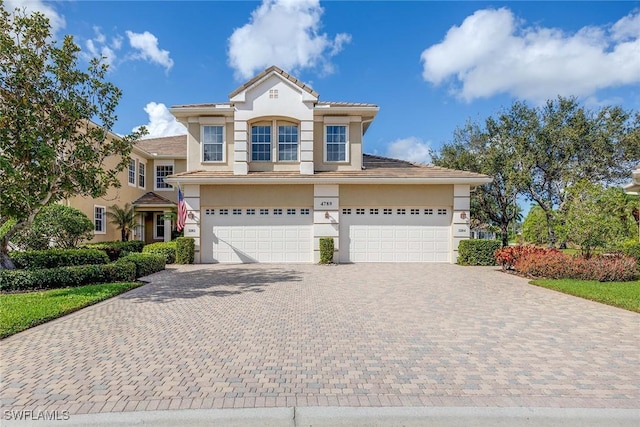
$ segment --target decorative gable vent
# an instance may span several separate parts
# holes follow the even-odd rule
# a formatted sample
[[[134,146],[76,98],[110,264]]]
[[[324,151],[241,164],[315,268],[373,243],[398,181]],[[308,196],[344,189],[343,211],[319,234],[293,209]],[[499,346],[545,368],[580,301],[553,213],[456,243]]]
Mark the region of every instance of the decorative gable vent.
[[[278,89],[270,89],[269,92],[269,98],[272,99],[277,99],[278,97]]]

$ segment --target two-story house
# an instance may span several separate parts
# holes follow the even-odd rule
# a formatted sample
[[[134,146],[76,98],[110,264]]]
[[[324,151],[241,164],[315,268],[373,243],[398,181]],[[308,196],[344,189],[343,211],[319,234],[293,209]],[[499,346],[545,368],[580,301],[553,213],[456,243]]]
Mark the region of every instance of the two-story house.
[[[187,129],[187,135],[140,140],[132,152],[129,168],[122,173],[122,186],[100,199],[73,198],[68,203],[79,208],[95,221],[94,241],[117,240],[121,235],[104,214],[110,205],[132,203],[139,215],[139,226],[132,237],[149,243],[171,239],[172,222],[167,213],[176,210],[177,186],[184,192],[188,213],[184,234],[196,240],[196,262],[317,262],[319,258],[319,239],[332,236],[336,250],[334,258],[336,262],[456,262],[458,241],[469,238],[470,190],[476,186],[489,182],[490,178],[484,175],[363,154],[363,138],[379,110],[374,104],[321,101],[314,90],[277,67],[270,67],[231,93],[227,102],[173,106],[170,111]]]
[[[319,241],[321,237],[333,237],[336,250],[334,259],[339,262],[456,262],[458,241],[469,238],[470,189],[490,181],[488,176],[363,154],[363,138],[379,110],[378,106],[371,104],[320,101],[317,92],[277,67],[270,67],[231,93],[227,102],[173,106],[170,112],[187,127],[186,144],[186,171],[176,170],[165,182],[183,189],[189,213],[184,234],[196,239],[196,262],[317,262],[319,258]],[[177,143],[178,137],[167,140]]]

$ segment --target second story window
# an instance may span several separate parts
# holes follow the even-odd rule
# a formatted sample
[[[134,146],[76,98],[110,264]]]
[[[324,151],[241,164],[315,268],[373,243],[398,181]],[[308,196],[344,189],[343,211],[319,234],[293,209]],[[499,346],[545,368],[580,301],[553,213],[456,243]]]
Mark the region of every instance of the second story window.
[[[140,188],[144,189],[145,187],[145,171],[146,165],[143,163],[139,162],[138,167],[138,184]]]
[[[325,130],[326,140],[326,161],[331,162],[342,162],[347,161],[347,125],[327,125]]]
[[[166,190],[164,189],[170,190],[174,188],[171,185],[165,182],[165,177],[173,174],[173,164],[160,164],[155,167],[156,172],[155,187],[156,190]]]
[[[131,185],[135,186],[136,182],[136,160],[134,159],[130,159],[128,169],[128,183]]]
[[[255,126],[252,126],[251,133],[251,157],[252,161],[271,161],[271,126],[265,125],[259,125]]]
[[[280,125],[278,128],[278,161],[298,161],[298,126],[292,125]]]
[[[202,136],[203,162],[219,162],[224,161],[224,130],[223,126],[203,126]]]

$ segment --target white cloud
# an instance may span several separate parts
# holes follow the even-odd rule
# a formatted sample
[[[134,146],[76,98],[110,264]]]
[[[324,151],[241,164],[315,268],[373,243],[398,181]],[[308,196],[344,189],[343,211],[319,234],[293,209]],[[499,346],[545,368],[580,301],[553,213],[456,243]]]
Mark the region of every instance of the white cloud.
[[[85,43],[86,50],[89,51],[84,53],[84,57],[88,60],[96,57],[99,58],[103,58],[103,61],[111,67],[113,67],[117,57],[116,51],[121,49],[122,43],[122,37],[118,35],[112,37],[109,44],[107,38],[98,26],[93,27],[95,35],[93,39],[88,39]]]
[[[409,137],[407,138],[399,139],[392,142],[387,146],[386,155],[391,158],[400,159],[418,163],[431,163],[430,144],[417,137]]]
[[[139,52],[133,56],[136,59],[142,59],[163,66],[167,72],[171,69],[174,63],[170,56],[170,51],[159,49],[157,37],[151,33],[147,31],[143,33],[135,33],[131,31],[125,31],[132,49],[133,48]]]
[[[510,10],[503,8],[498,10],[490,9],[479,10],[465,19],[461,25],[451,27],[443,41],[424,50],[421,56],[423,64],[423,79],[436,85],[451,81],[455,94],[468,101],[501,93],[507,93],[521,98],[539,101],[562,95],[589,96],[599,89],[636,83],[640,82],[640,11],[632,12],[609,27],[585,27],[570,35],[558,29],[527,26],[515,17]]]
[[[249,23],[240,28],[235,29],[228,41],[228,63],[235,71],[237,78],[250,78],[258,71],[272,65],[276,65],[291,72],[307,68],[321,67],[324,73],[334,72],[330,59],[342,50],[344,45],[351,41],[351,35],[344,33],[337,34],[332,40],[326,33],[320,33],[322,10],[318,0],[263,0],[262,4],[252,12]]]
[[[4,8],[8,11],[12,12],[17,8],[26,10],[27,13],[34,12],[39,12],[45,15],[49,19],[51,27],[52,33],[54,35],[66,26],[66,22],[64,16],[60,14],[52,7],[50,3],[46,3],[41,0],[4,0]]]
[[[186,127],[177,121],[171,113],[164,103],[149,102],[145,107],[144,110],[149,116],[149,123],[145,125],[149,134],[144,137],[146,139],[185,134],[187,133]],[[138,126],[132,130],[134,130],[138,130]]]

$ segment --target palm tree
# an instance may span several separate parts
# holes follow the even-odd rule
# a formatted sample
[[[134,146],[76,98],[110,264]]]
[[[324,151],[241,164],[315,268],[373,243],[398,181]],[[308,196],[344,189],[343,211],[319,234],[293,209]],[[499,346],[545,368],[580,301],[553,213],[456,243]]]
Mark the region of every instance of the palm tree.
[[[121,230],[121,235],[122,241],[128,241],[130,232],[138,226],[136,222],[138,215],[134,210],[134,207],[128,203],[126,203],[123,209],[116,205],[110,206],[106,214],[110,219],[110,222],[115,225]]]

